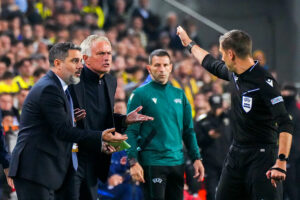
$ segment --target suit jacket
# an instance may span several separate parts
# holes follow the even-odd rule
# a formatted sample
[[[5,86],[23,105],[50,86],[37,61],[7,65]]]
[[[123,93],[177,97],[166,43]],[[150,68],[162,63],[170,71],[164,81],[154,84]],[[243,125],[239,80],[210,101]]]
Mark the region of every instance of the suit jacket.
[[[111,156],[100,152],[93,152],[89,151],[90,147],[82,143],[79,143],[79,151],[87,151],[90,158],[87,160],[91,163],[87,163],[89,170],[87,170],[87,180],[92,182],[96,181],[95,177],[98,177],[102,182],[106,182],[109,170]],[[109,74],[105,74],[103,78],[106,84],[105,84],[109,98],[109,104],[110,106],[109,111],[110,116],[107,123],[107,128],[115,127],[117,132],[121,133],[125,131],[126,127],[125,123],[126,115],[124,115],[113,113],[114,101],[114,96],[116,91],[117,83],[116,78]],[[74,108],[85,109],[89,101],[86,97],[85,86],[86,82],[85,82],[83,77],[85,74],[86,67],[84,67],[81,74],[81,79],[80,83],[76,85],[72,85],[69,87],[71,95],[73,100]],[[77,127],[84,129],[87,129],[87,123],[84,118],[77,123]],[[93,111],[86,110],[87,115],[94,115]],[[96,156],[96,160],[92,158]]]
[[[4,139],[2,127],[1,125],[2,121],[2,117],[1,110],[0,111],[0,164],[2,164],[3,169],[5,169],[9,167],[9,163],[10,157],[8,153],[8,150]]]
[[[71,151],[73,142],[86,144],[96,149],[101,149],[101,136],[102,132],[98,131],[83,130],[73,127],[72,118],[68,101],[60,82],[56,75],[50,70],[30,91],[25,101],[21,115],[20,130],[16,146],[13,151],[9,176],[27,179],[45,186],[48,188],[56,190],[61,187],[65,176],[71,162]]]

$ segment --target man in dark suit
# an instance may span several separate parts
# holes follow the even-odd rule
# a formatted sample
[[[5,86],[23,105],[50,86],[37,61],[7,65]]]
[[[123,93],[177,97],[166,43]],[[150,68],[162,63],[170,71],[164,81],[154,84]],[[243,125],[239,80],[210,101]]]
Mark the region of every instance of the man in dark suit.
[[[70,195],[71,188],[65,184],[69,179],[74,171],[77,167],[76,157],[72,157],[72,143],[82,143],[91,147],[95,151],[101,151],[102,141],[111,142],[119,142],[127,139],[127,136],[118,133],[112,134],[115,129],[109,129],[104,131],[82,130],[74,127],[73,104],[71,97],[67,88],[69,84],[77,84],[80,80],[80,75],[82,68],[82,56],[80,52],[80,48],[71,43],[60,43],[55,45],[50,49],[49,58],[51,69],[44,77],[39,80],[31,90],[24,102],[20,125],[20,130],[17,143],[12,155],[10,171],[8,176],[13,177],[18,197],[19,200],[74,199]]]
[[[70,89],[72,97],[74,101],[74,108],[78,108],[82,110],[86,110],[86,117],[78,122],[78,126],[83,129],[105,129],[109,127],[116,127],[117,132],[123,132],[128,124],[150,120],[153,118],[143,115],[137,113],[143,108],[139,107],[128,115],[121,115],[113,112],[114,102],[114,96],[116,91],[117,83],[116,78],[109,74],[112,62],[112,49],[109,40],[105,37],[95,35],[91,35],[83,41],[81,45],[84,63],[85,63],[81,76],[81,81],[78,85],[73,85]],[[79,149],[78,153],[79,169],[74,177],[75,183],[75,199],[90,200],[96,200],[97,196],[97,177],[103,182],[106,182],[109,170],[111,156],[100,152],[91,151],[89,146],[79,142]]]

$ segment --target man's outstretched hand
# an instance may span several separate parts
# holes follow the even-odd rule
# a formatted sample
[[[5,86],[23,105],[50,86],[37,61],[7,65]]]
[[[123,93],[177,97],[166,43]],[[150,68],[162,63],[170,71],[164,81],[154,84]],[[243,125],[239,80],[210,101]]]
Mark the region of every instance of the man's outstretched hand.
[[[144,107],[140,106],[134,110],[127,115],[126,122],[127,125],[139,122],[149,121],[154,119],[155,118],[145,115],[137,113],[142,110],[142,108]]]
[[[181,41],[183,46],[185,47],[189,45],[187,44],[191,44],[189,43],[193,41],[189,38],[189,37],[184,29],[180,26],[178,26],[177,29],[177,34],[179,37]]]
[[[117,132],[115,132],[115,128],[109,128],[111,129],[107,129],[102,132],[102,140],[105,142],[120,142],[124,141],[128,139],[127,135],[123,135]]]

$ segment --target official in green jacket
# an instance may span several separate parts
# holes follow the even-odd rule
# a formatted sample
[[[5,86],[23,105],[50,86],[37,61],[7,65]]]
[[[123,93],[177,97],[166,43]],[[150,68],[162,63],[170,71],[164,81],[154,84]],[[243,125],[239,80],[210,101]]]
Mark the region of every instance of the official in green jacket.
[[[189,155],[192,160],[195,171],[194,177],[201,181],[204,176],[204,168],[200,159],[201,158],[194,131],[191,111],[191,107],[185,95],[183,90],[174,87],[167,82],[172,69],[169,52],[159,49],[152,52],[149,57],[149,63],[147,69],[153,81],[135,90],[129,98],[128,107],[128,112],[130,112],[140,105],[144,106],[141,113],[150,116],[154,117],[154,120],[140,124],[131,125],[127,128],[128,142],[132,147],[127,151],[130,164],[130,172],[134,180],[145,183],[144,191],[146,200],[150,199],[154,200],[183,200],[184,170],[183,140]]]

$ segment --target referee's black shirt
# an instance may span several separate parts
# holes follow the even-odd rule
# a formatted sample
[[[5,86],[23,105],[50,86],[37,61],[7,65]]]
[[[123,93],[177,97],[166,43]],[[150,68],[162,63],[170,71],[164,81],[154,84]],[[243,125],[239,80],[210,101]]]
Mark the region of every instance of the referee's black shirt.
[[[278,140],[278,133],[283,132],[292,133],[292,121],[284,106],[283,99],[280,93],[279,86],[270,73],[258,65],[256,60],[255,64],[243,73],[238,75],[228,70],[228,69],[223,61],[217,60],[210,55],[207,55],[202,62],[202,66],[210,72],[220,78],[229,81],[231,86],[231,113],[233,136],[234,141],[239,144],[277,144]]]

